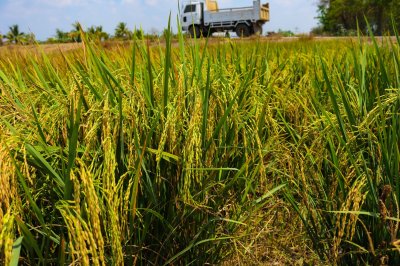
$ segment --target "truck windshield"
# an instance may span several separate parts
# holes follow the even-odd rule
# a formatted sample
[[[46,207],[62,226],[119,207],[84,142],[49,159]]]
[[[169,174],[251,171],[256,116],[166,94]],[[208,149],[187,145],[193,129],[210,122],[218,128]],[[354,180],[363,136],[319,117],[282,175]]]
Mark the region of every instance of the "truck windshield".
[[[196,12],[196,5],[187,5],[185,8],[184,13],[187,13]]]

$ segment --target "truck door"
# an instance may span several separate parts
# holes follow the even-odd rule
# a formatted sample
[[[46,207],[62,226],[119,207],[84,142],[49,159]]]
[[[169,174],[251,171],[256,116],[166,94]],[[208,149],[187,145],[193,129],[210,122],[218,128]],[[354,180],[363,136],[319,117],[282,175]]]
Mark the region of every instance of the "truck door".
[[[197,4],[187,4],[184,8],[181,21],[182,25],[182,28],[185,32],[192,25],[201,25],[202,23],[202,9],[200,3],[195,3]]]

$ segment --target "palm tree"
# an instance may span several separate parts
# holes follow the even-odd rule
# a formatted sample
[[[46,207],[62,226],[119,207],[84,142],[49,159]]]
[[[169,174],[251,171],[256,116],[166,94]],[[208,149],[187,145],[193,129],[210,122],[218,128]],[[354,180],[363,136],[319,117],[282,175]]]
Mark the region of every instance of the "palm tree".
[[[15,25],[9,27],[9,31],[6,36],[6,37],[9,41],[9,42],[17,44],[21,42],[21,40],[24,35],[24,33],[19,31],[19,27],[16,23]]]
[[[87,28],[86,33],[87,31],[88,38],[95,41],[98,41],[98,38],[96,32],[96,28],[94,26],[90,26],[92,27]]]
[[[127,24],[123,22],[120,22],[117,26],[115,30],[115,37],[121,39],[126,39],[130,38],[131,33],[130,32],[127,27]]]
[[[99,41],[107,40],[109,38],[109,34],[103,31],[103,27],[101,26],[92,26],[87,29],[87,32],[92,39]]]
[[[82,28],[80,23],[78,22],[74,22],[76,23],[72,24],[73,28],[73,30],[68,33],[69,37],[74,41],[77,42],[81,42],[81,34]]]

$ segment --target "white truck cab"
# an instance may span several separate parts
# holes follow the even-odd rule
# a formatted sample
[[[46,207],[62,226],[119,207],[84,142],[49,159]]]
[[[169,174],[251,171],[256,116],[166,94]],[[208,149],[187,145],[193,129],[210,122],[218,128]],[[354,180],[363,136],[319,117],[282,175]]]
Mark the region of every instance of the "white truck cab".
[[[188,31],[189,27],[194,24],[194,25],[198,25],[203,24],[201,20],[203,16],[202,13],[204,9],[204,2],[198,2],[200,1],[196,2],[191,2],[186,5],[184,5],[183,12],[181,16],[181,20],[182,28],[184,31]]]
[[[218,6],[217,1],[207,0],[200,0],[198,1],[189,1],[183,5],[181,16],[181,22],[182,30],[188,32],[193,37],[208,36],[215,32],[231,31],[235,31],[239,37],[246,37],[254,34],[258,35],[262,35],[262,25],[268,21],[269,21],[269,5],[268,3],[261,5],[260,0],[253,0],[253,6],[248,7],[219,9]]]

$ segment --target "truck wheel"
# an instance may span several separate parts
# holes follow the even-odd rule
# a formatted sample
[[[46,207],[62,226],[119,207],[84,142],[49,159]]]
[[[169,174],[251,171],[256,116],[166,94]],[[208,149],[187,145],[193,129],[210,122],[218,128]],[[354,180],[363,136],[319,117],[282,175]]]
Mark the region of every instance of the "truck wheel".
[[[249,27],[245,24],[238,24],[236,27],[235,31],[238,37],[249,37],[250,35],[250,31]]]
[[[254,34],[257,36],[261,36],[263,32],[263,30],[262,26],[258,24],[254,24],[253,27]]]
[[[193,26],[190,26],[188,30],[191,37],[194,38],[194,37],[199,38],[201,36],[201,32],[199,26],[195,25],[191,25]]]
[[[203,32],[202,30],[203,34],[201,34],[205,37],[210,37],[213,33],[212,29],[210,28],[205,28],[207,27],[203,28]]]

